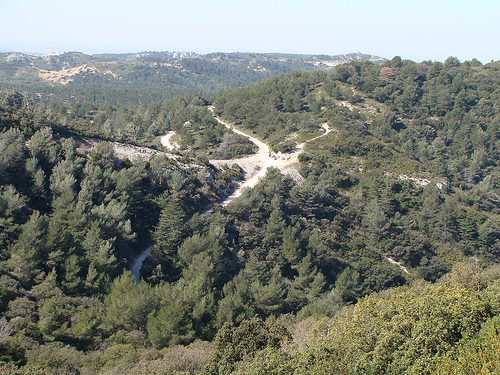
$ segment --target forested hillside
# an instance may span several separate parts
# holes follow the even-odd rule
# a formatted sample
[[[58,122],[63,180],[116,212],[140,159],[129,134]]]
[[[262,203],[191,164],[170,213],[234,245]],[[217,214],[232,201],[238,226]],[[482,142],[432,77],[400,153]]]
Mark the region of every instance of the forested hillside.
[[[28,98],[12,93],[3,94],[1,112],[0,166],[2,235],[0,279],[1,315],[0,344],[6,353],[0,360],[20,367],[10,373],[202,374],[350,374],[493,373],[498,365],[499,270],[499,143],[500,67],[498,63],[461,62],[451,57],[444,62],[411,62],[396,57],[380,65],[369,62],[354,62],[339,66],[332,72],[290,72],[244,87],[223,91],[209,100],[193,95],[143,106],[126,107],[51,104],[33,106]],[[219,201],[239,174],[237,170],[215,170],[204,157],[188,158],[223,143],[225,134],[208,111],[208,103],[223,118],[264,141],[286,156],[300,142],[320,136],[324,122],[335,130],[307,144],[300,160],[301,183],[270,168],[262,182],[225,207],[216,205],[209,215],[199,215],[207,203]],[[73,138],[83,134],[154,145],[156,137],[171,129],[179,132],[185,164],[158,157],[147,162],[116,160],[105,141],[85,157],[76,152]],[[153,256],[142,265],[143,282],[136,285],[128,269],[130,259],[154,240]],[[135,132],[125,133],[124,123],[137,127]]]
[[[322,70],[329,71],[339,64],[354,60],[371,60],[383,63],[384,59],[375,56],[357,53],[339,56],[242,53],[213,53],[205,55],[181,52],[145,52],[133,54],[108,54],[88,55],[78,52],[67,52],[38,56],[16,53],[0,53],[0,89],[6,89],[29,93],[35,100],[45,102],[107,104],[124,106],[145,104],[172,98],[189,93],[212,95],[227,88],[241,86],[295,70]]]
[[[278,147],[284,144],[293,147],[295,138],[312,131],[319,123],[326,121],[337,130],[308,148],[309,154],[302,159],[310,166],[302,170],[304,174],[339,168],[351,178],[359,178],[361,182],[370,174],[369,183],[379,191],[385,186],[393,191],[377,199],[378,205],[389,196],[394,205],[394,198],[401,189],[388,186],[401,175],[417,179],[422,184],[429,183],[424,191],[434,191],[429,200],[444,201],[457,198],[460,203],[449,206],[465,208],[452,228],[444,223],[429,226],[428,234],[438,228],[439,237],[443,238],[442,228],[464,234],[468,231],[467,239],[461,239],[462,246],[469,249],[469,254],[477,254],[480,248],[480,233],[492,224],[490,213],[497,214],[498,187],[495,182],[498,178],[498,115],[498,63],[482,66],[476,61],[461,64],[451,57],[442,64],[438,62],[417,64],[396,59],[380,67],[369,63],[356,63],[341,66],[333,74],[313,73],[297,73],[256,84],[251,87],[228,91],[215,99],[216,107],[224,117],[254,132]],[[497,257],[494,243],[490,242],[482,253],[496,261]],[[436,221],[445,211],[434,206],[434,214],[429,213],[429,219]],[[480,216],[470,211],[485,211],[484,221],[471,223]],[[400,209],[391,212],[383,209],[386,215],[391,216]],[[367,194],[373,189],[364,189],[363,195]],[[283,86],[282,90],[272,90],[279,85]],[[379,183],[370,175],[379,176]],[[419,196],[412,192],[412,200]],[[415,190],[415,184],[407,182]]]

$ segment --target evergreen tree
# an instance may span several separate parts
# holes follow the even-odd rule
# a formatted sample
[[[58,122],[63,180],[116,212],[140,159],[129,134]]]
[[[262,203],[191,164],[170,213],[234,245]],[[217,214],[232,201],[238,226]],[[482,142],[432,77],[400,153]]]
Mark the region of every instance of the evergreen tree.
[[[184,212],[180,205],[180,199],[174,195],[169,195],[164,197],[165,201],[163,209],[161,210],[160,217],[152,235],[156,243],[154,251],[156,254],[172,264],[177,261],[177,247],[181,240],[184,229]]]

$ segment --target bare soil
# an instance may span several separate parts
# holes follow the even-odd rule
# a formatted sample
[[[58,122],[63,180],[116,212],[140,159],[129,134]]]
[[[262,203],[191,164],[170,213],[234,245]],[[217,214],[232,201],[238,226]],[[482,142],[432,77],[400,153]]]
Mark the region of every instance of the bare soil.
[[[161,144],[169,150],[173,150],[179,148],[179,145],[175,142],[171,142],[172,135],[173,136],[177,134],[173,131],[169,131],[166,135],[162,136],[160,140]]]
[[[79,73],[84,72],[90,72],[100,74],[111,74],[116,78],[117,76],[109,70],[102,72],[94,66],[90,65],[83,65],[68,69],[63,69],[58,71],[54,70],[45,70],[43,69],[39,70],[38,76],[43,79],[47,81],[58,83],[64,85],[68,84],[68,82],[72,81],[74,76]]]
[[[124,144],[117,142],[112,142],[114,152],[118,159],[128,159],[131,161],[138,159],[146,161],[150,159],[154,155],[164,155],[171,159],[175,159],[179,157],[178,155],[171,154],[146,147],[141,147],[128,144]],[[86,138],[82,139],[76,139],[76,150],[81,154],[89,154],[91,149],[98,143],[103,141],[103,140],[92,138]]]

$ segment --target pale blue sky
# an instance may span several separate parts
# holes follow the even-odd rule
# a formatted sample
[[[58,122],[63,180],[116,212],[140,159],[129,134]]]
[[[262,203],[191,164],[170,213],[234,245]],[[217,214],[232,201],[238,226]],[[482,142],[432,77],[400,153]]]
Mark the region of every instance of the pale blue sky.
[[[389,58],[398,55],[415,61],[430,60],[444,61],[448,56],[456,56],[462,61],[476,58],[484,63],[500,59],[498,40],[500,36],[500,0],[345,0],[255,0],[251,1],[235,0],[115,0],[0,0],[0,51],[38,52],[57,51],[79,51],[87,53],[158,51],[193,51],[198,53],[221,52],[271,52],[325,54],[332,55],[359,51]]]

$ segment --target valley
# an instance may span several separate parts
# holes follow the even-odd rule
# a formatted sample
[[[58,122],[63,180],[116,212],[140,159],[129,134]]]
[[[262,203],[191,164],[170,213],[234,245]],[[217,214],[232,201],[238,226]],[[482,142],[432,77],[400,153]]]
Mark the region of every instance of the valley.
[[[231,160],[210,160],[211,164],[217,167],[224,165],[233,166],[231,165],[236,164],[242,168],[245,174],[245,181],[235,182],[236,186],[233,192],[219,203],[223,207],[230,204],[234,200],[239,197],[244,189],[252,189],[265,175],[268,168],[273,167],[277,168],[285,175],[289,175],[300,184],[303,180],[298,171],[298,157],[304,150],[306,144],[327,135],[332,130],[326,123],[321,126],[325,133],[300,144],[291,152],[284,154],[271,152],[269,146],[244,132],[234,128],[234,126],[229,124],[216,116],[217,121],[236,133],[248,138],[258,147],[258,151],[255,155]],[[134,260],[131,267],[131,271],[135,278],[138,284],[141,278],[140,270],[143,263],[151,251],[152,246],[149,246]],[[129,159],[143,158],[145,154],[154,155],[158,154],[157,150],[131,148],[130,146],[125,154]],[[168,139],[176,133],[170,132],[161,138],[161,143],[168,149],[174,148]],[[202,215],[206,215],[212,212],[212,208],[203,210]],[[397,264],[392,259],[388,259],[391,264]],[[120,150],[115,146],[115,152]],[[209,110],[213,113],[213,107]]]
[[[284,70],[310,63],[310,57],[216,54],[204,57],[157,54],[112,57],[122,72],[105,84],[100,73],[80,71],[65,85],[46,82],[35,87],[27,83],[33,63],[50,72],[94,64],[89,57],[74,53],[37,60],[16,55],[0,67],[0,77],[18,71],[16,87],[27,91],[5,90],[0,96],[0,368],[15,374],[153,375],[218,374],[296,374],[339,373],[421,374],[478,373],[477,368],[498,366],[500,226],[500,164],[496,156],[500,145],[500,124],[497,114],[500,92],[499,63],[461,62],[451,57],[442,62],[404,60],[398,57],[378,63],[358,58],[329,70]],[[183,90],[167,98],[163,79],[168,76],[171,84],[179,77],[173,67],[183,65]]]

